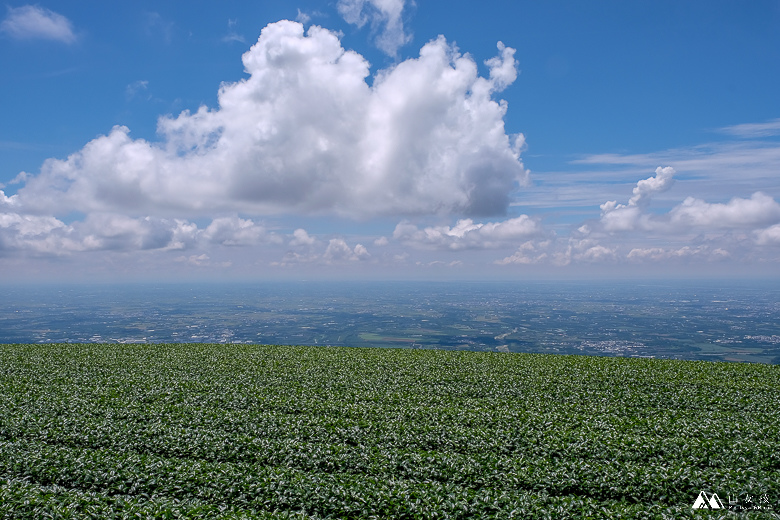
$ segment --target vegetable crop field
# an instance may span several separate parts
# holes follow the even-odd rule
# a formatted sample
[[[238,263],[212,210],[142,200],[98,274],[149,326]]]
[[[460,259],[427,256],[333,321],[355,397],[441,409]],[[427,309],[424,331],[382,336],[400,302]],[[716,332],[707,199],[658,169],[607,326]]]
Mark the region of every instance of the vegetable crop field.
[[[14,344],[0,347],[0,518],[420,518],[780,518],[780,366],[648,359],[423,350],[195,344]],[[701,492],[720,501],[718,511],[692,508]]]

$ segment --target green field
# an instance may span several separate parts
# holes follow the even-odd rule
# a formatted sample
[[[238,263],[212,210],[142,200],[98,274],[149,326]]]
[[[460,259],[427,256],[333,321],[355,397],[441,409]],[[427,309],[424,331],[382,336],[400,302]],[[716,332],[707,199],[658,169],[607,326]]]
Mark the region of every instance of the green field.
[[[50,344],[0,346],[0,518],[532,518],[780,518],[780,366],[623,358],[422,350],[194,344],[159,345]],[[699,492],[716,493],[729,511],[692,510]]]

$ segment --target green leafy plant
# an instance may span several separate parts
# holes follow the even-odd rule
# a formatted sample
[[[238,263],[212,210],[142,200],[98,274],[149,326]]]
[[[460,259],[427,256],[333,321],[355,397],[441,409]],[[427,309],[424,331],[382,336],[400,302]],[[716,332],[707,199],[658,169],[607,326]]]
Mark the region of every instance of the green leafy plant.
[[[745,503],[747,497],[767,497],[769,510],[740,512],[744,516],[780,514],[780,366],[598,357],[413,350],[198,344],[123,345],[109,344],[0,345],[0,518],[597,518],[698,518],[706,514],[690,507],[702,489]]]

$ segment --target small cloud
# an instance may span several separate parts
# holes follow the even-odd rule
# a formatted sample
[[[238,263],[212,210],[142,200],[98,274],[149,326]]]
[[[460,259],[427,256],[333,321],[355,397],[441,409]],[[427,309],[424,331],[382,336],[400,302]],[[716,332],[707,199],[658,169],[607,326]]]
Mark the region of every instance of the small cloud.
[[[40,39],[57,41],[68,44],[74,43],[77,39],[70,21],[64,16],[43,7],[31,5],[27,5],[16,8],[9,7],[7,16],[0,24],[0,33],[6,34],[13,39],[22,40],[31,40]]]
[[[228,19],[228,25],[229,31],[227,35],[222,38],[222,42],[237,42],[245,44],[246,42],[244,37],[238,33],[234,29],[238,22],[238,19]]]
[[[380,31],[376,39],[376,44],[378,48],[390,56],[395,57],[400,47],[411,41],[412,36],[405,31],[402,15],[405,7],[405,0],[339,0],[337,7],[339,12],[348,23],[363,27],[367,22],[371,24],[372,28]]]
[[[370,259],[371,255],[363,245],[358,243],[352,249],[344,239],[338,238],[330,239],[324,252],[320,254],[317,250],[320,243],[302,229],[297,229],[294,234],[294,239],[290,242],[290,246],[308,246],[297,251],[288,251],[280,262],[272,262],[270,265],[284,267],[299,264],[335,265],[366,260]]]
[[[754,138],[775,136],[780,134],[780,118],[763,123],[753,123],[741,124],[720,128],[719,132],[742,138]]]
[[[596,262],[608,260],[613,260],[615,257],[615,250],[601,245],[596,245],[586,249],[582,252],[574,256],[578,260],[582,260],[590,262]]]
[[[222,38],[222,41],[227,43],[232,42],[238,42],[243,44],[247,43],[244,37],[236,33],[228,33],[227,35]]]
[[[138,96],[143,92],[146,92],[148,89],[149,80],[139,80],[127,85],[125,90],[126,98],[128,101],[133,99]],[[147,95],[147,99],[151,98]]]
[[[204,253],[199,255],[191,255],[188,257],[184,256],[176,257],[175,261],[184,263],[195,266],[201,267],[210,265],[210,257]]]
[[[639,181],[633,191],[633,195],[629,200],[629,206],[643,206],[647,204],[652,196],[669,190],[674,182],[673,177],[675,173],[674,169],[670,167],[659,167],[655,170],[656,176]]]
[[[236,216],[231,217],[223,217],[214,219],[210,225],[203,232],[203,237],[211,243],[227,246],[250,246],[265,242],[278,242],[278,237],[268,233],[264,227],[255,223],[250,219],[242,219]]]
[[[162,38],[166,44],[170,44],[173,39],[175,27],[175,23],[165,20],[158,12],[146,12],[145,28],[148,35],[152,36],[156,35],[162,37]]]
[[[27,172],[22,171],[18,174],[10,181],[7,183],[11,185],[15,184],[24,183],[25,183],[33,176]]]
[[[337,239],[331,239],[323,257],[327,263],[341,262],[346,261],[355,261],[368,259],[370,255],[364,245],[358,244],[352,250],[343,239],[335,238]]]
[[[317,241],[312,237],[303,229],[298,228],[293,233],[293,238],[288,245],[295,247],[296,246],[311,246]]]
[[[485,61],[485,63],[488,67],[490,72],[490,78],[493,82],[493,88],[497,91],[502,91],[514,82],[517,77],[517,64],[514,58],[515,49],[506,46],[499,40],[497,47],[499,51],[499,55]],[[515,144],[518,149],[522,149],[525,145],[524,137],[520,137],[520,142]]]
[[[545,241],[541,243],[536,243],[533,241],[527,241],[518,248],[515,253],[510,256],[495,261],[494,263],[499,265],[522,264],[520,265],[536,264],[546,259],[548,255],[545,251],[550,245],[550,241]]]
[[[525,215],[498,222],[476,223],[471,219],[460,219],[453,227],[445,226],[436,226],[420,229],[408,222],[402,222],[397,225],[393,234],[393,238],[420,248],[457,250],[468,249],[486,249],[497,248],[527,237],[540,234],[542,230],[538,222]]]
[[[760,245],[780,245],[780,224],[777,224],[756,232],[756,243]]]
[[[693,258],[709,260],[722,260],[731,256],[729,252],[721,248],[712,249],[707,246],[689,247],[691,246],[685,246],[678,248],[663,248],[659,247],[647,248],[635,248],[630,251],[627,256],[628,260],[641,262],[648,261],[664,262],[679,259]]]
[[[308,13],[302,12],[299,7],[297,10],[297,15],[295,19],[297,21],[305,25],[309,23],[311,21],[311,17]]]
[[[700,226],[710,228],[741,228],[759,226],[776,223],[780,218],[780,205],[771,197],[761,192],[755,192],[749,199],[741,198],[733,198],[727,203],[711,203],[692,197],[687,198],[670,212],[671,223],[683,226]]]
[[[658,167],[655,171],[655,176],[638,181],[627,204],[619,204],[615,201],[608,201],[601,205],[602,214],[601,221],[607,231],[629,231],[646,225],[647,216],[641,211],[648,206],[652,197],[656,194],[668,191],[674,183],[675,170],[670,167]]]
[[[415,265],[422,267],[436,268],[447,267],[454,268],[463,266],[463,261],[458,260],[447,262],[440,260],[429,261],[428,263],[419,261],[415,262]]]

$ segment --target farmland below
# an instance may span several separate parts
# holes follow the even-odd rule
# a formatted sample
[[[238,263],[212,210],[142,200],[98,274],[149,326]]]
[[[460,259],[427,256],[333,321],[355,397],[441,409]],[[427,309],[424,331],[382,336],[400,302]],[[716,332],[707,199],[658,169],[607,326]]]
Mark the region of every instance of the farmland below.
[[[52,344],[0,344],[0,518],[179,518],[719,518],[724,517],[777,518],[780,513],[780,366],[773,365],[608,357],[426,350],[207,344]],[[692,505],[701,491],[718,494],[725,509],[719,511],[693,510]]]
[[[148,283],[108,285],[46,284],[0,285],[0,343],[231,343],[409,348],[613,356],[780,364],[780,284],[776,281],[697,281],[612,282],[366,282]]]

